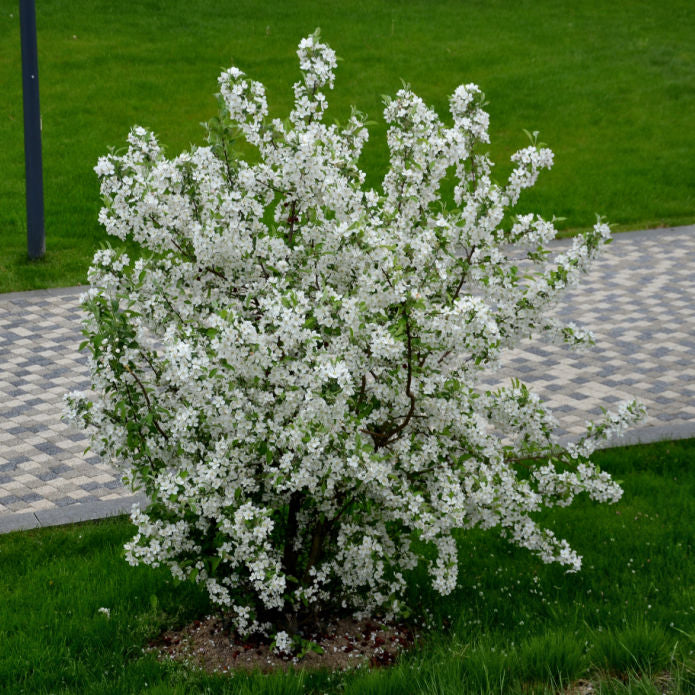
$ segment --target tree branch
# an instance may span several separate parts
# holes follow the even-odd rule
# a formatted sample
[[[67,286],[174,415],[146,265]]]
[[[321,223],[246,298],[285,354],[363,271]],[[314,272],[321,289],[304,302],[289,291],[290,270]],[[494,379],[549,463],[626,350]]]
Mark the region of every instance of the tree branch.
[[[142,392],[146,402],[148,410],[152,412],[152,406],[146,389],[142,382],[137,375],[128,365],[124,365],[125,370],[132,375],[136,382],[139,386]],[[169,438],[167,433],[164,432],[156,419],[153,413],[153,423],[155,427],[167,442]]]
[[[409,409],[401,423],[392,429],[388,429],[383,432],[368,432],[372,437],[374,444],[376,450],[388,445],[398,437],[408,425],[414,414],[416,399],[412,391],[413,359],[412,338],[409,317],[405,303],[403,307],[406,329],[407,371],[406,386],[405,390],[407,395],[410,400],[410,405]]]
[[[290,226],[289,231],[287,242],[289,247],[292,243],[293,239],[295,230],[294,225],[299,219],[296,215],[297,211],[297,201],[293,198],[289,215],[287,221]]]
[[[466,258],[467,265],[464,269],[461,279],[453,295],[454,299],[458,298],[458,296],[465,281],[470,264],[472,256],[476,249],[476,245],[472,245],[472,246]]]
[[[282,565],[286,575],[293,577],[296,582],[297,566],[297,552],[294,550],[293,545],[298,531],[297,516],[300,510],[304,495],[300,491],[296,491],[291,494],[289,504],[285,542],[283,550],[283,556]]]

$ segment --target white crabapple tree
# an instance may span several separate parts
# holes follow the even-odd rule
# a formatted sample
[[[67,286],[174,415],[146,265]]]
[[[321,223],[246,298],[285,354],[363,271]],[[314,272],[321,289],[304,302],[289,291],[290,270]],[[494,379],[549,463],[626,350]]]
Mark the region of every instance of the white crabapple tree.
[[[592,342],[590,333],[549,319],[549,311],[610,239],[608,227],[600,222],[554,259],[544,247],[556,235],[553,224],[536,215],[511,215],[522,190],[534,185],[540,170],[552,166],[552,152],[534,143],[513,155],[514,170],[504,185],[492,181],[490,159],[480,151],[489,138],[482,91],[472,83],[458,87],[450,99],[451,127],[406,87],[385,105],[390,166],[381,191],[366,190],[358,159],[367,135],[363,116],[355,110],[345,127],[325,124],[326,88],[332,88],[336,55],[315,33],[298,44],[302,79],[294,85],[294,106],[287,120],[269,119],[264,87],[233,67],[219,76],[220,116],[208,124],[208,144],[168,160],[153,134],[137,126],[129,134],[127,152],[102,157],[96,167],[105,203],[99,218],[109,234],[137,242],[144,251],[137,261],[109,248],[96,253],[89,275],[91,289],[82,297],[93,392],[67,395],[68,416],[91,432],[94,449],[122,470],[126,483],[145,492],[152,504],[131,513],[138,532],[125,548],[129,562],[168,567],[176,578],[200,582],[239,633],[265,632],[283,649],[307,623],[338,613],[395,615],[401,609],[409,570],[426,562],[433,587],[443,595],[456,588],[458,568],[456,529],[496,528],[513,543],[576,571],[580,565],[578,554],[531,518],[541,507],[568,505],[579,492],[605,503],[619,499],[621,488],[588,460],[596,444],[640,418],[644,408],[634,401],[592,424],[580,440],[563,448],[552,434],[557,423],[537,395],[517,381],[496,390],[481,388],[481,377],[496,366],[503,351],[536,334],[575,346]],[[242,136],[259,153],[251,164],[235,156],[232,139]],[[456,178],[453,200],[443,201],[439,185],[448,173]],[[518,461],[531,461],[531,473],[518,474]]]

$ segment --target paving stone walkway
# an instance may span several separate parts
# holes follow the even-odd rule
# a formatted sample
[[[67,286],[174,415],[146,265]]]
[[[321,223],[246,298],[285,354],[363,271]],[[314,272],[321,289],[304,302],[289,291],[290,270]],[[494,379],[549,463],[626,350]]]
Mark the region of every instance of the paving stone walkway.
[[[579,287],[568,294],[557,314],[595,332],[598,347],[580,354],[535,341],[508,355],[496,380],[506,381],[516,375],[540,394],[561,421],[560,435],[567,438],[582,432],[585,422],[623,399],[640,398],[647,406],[649,418],[623,441],[629,443],[695,436],[695,226],[619,234]],[[77,300],[84,288],[0,294],[0,532],[95,518],[128,510],[136,498],[122,486],[116,473],[92,453],[83,453],[88,444],[84,435],[70,430],[60,419],[64,392],[89,387],[85,357],[79,353],[81,310]],[[557,241],[553,248],[559,250],[568,242]]]

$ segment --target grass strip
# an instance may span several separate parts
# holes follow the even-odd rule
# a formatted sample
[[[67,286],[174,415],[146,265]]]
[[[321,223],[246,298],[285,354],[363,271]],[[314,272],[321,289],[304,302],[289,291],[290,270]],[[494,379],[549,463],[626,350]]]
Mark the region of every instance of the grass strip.
[[[121,547],[134,531],[126,518],[6,534],[0,540],[0,689],[15,694],[67,693],[116,695],[122,693],[341,693],[352,694],[558,692],[582,679],[591,679],[601,693],[652,693],[667,684],[671,692],[691,692],[695,685],[695,566],[693,562],[695,503],[695,439],[601,451],[594,459],[623,483],[625,495],[617,505],[607,506],[581,500],[569,508],[544,513],[545,521],[584,555],[584,567],[579,574],[565,574],[561,567],[544,565],[527,552],[510,547],[491,532],[462,533],[459,587],[450,597],[440,597],[413,578],[411,603],[418,607],[418,615],[434,626],[417,650],[404,656],[394,668],[369,672],[218,676],[199,673],[175,664],[161,664],[142,649],[164,627],[184,623],[211,610],[202,591],[186,584],[175,585],[165,571],[126,565]]]
[[[200,123],[215,114],[216,79],[221,69],[235,63],[267,86],[272,116],[286,116],[291,100],[291,85],[299,76],[295,52],[298,41],[320,25],[323,38],[341,55],[335,90],[330,96],[329,118],[346,119],[352,103],[376,121],[361,163],[372,186],[377,186],[388,165],[381,94],[395,94],[403,79],[446,118],[448,96],[460,83],[477,82],[488,96],[491,113],[491,151],[500,180],[508,172],[508,155],[528,143],[522,129],[537,131],[556,153],[556,166],[522,200],[522,209],[563,217],[564,229],[590,226],[599,212],[624,230],[693,222],[695,132],[690,121],[695,105],[695,19],[690,0],[624,0],[608,4],[599,0],[521,0],[517,1],[396,0],[325,0],[208,2],[204,0],[180,0],[113,3],[106,0],[46,0],[36,4],[43,134],[47,253],[42,261],[29,262],[26,255],[20,47],[17,3],[0,1],[0,52],[9,58],[0,62],[0,79],[8,104],[0,121],[0,292],[86,283],[88,262],[106,236],[97,224],[98,186],[92,168],[109,147],[122,147],[129,128],[136,123],[152,128],[173,153],[204,141]]]

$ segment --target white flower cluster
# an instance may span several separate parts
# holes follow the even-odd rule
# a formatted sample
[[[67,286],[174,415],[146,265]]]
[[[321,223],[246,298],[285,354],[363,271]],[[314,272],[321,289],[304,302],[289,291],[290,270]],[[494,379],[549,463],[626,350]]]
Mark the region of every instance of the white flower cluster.
[[[513,155],[514,170],[504,186],[493,181],[491,162],[479,147],[490,140],[482,92],[474,85],[459,86],[451,98],[451,128],[406,87],[385,107],[391,163],[381,191],[363,190],[364,174],[356,165],[367,136],[363,117],[356,111],[344,127],[322,122],[326,101],[321,89],[332,86],[336,55],[314,35],[302,41],[298,51],[303,80],[295,85],[295,105],[288,121],[269,120],[264,88],[233,67],[219,77],[221,114],[208,125],[209,144],[167,160],[152,133],[136,126],[129,135],[127,152],[102,158],[96,168],[106,203],[99,217],[110,234],[138,242],[144,251],[137,261],[110,249],[96,253],[89,277],[92,287],[83,297],[94,399],[76,392],[67,396],[69,416],[93,431],[94,447],[153,502],[146,510],[133,510],[137,536],[126,546],[129,562],[168,566],[175,577],[203,583],[213,601],[226,608],[240,631],[275,630],[277,650],[285,650],[298,626],[328,605],[359,612],[398,610],[408,574],[420,561],[410,542],[431,547],[429,570],[434,587],[444,595],[456,587],[459,560],[453,534],[457,529],[497,527],[511,541],[551,561],[579,568],[579,558],[566,544],[533,522],[532,514],[544,506],[569,503],[580,491],[605,502],[617,499],[620,488],[586,459],[598,439],[617,433],[643,414],[637,403],[626,405],[565,451],[552,436],[556,421],[545,405],[520,382],[491,393],[478,386],[482,371],[494,368],[502,350],[535,333],[576,345],[591,341],[590,334],[546,320],[563,289],[576,282],[610,236],[604,223],[576,239],[569,251],[552,259],[543,245],[555,236],[553,224],[535,215],[509,216],[522,190],[534,184],[540,170],[552,166],[552,152],[533,145]],[[253,164],[235,157],[232,138],[239,133],[259,149]],[[457,178],[453,201],[442,201],[439,187],[448,171]],[[517,475],[517,463],[532,460],[533,475]],[[518,253],[531,270],[519,273]]]
[[[284,631],[280,631],[275,635],[274,642],[274,651],[280,655],[291,655],[294,647],[294,643],[290,635]]]

